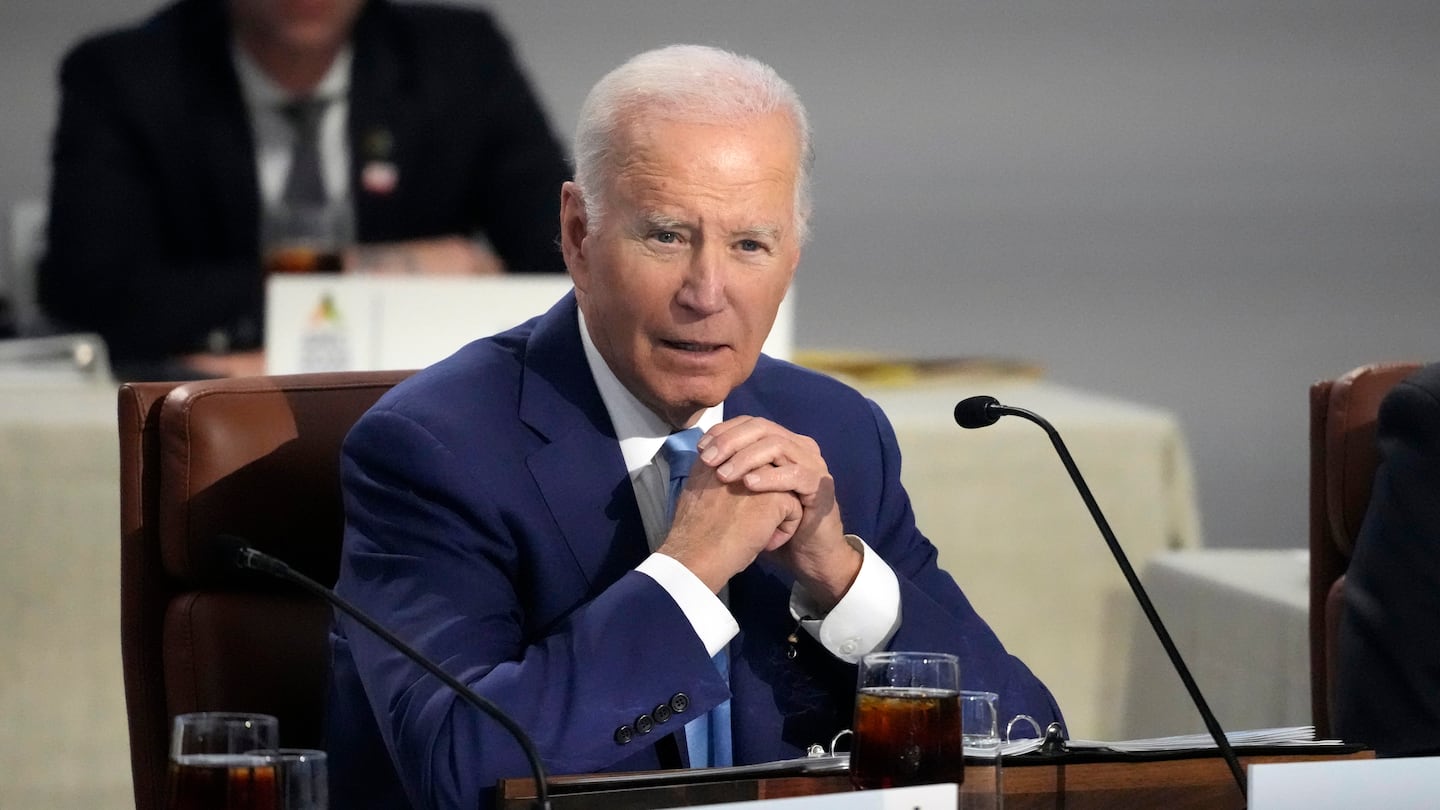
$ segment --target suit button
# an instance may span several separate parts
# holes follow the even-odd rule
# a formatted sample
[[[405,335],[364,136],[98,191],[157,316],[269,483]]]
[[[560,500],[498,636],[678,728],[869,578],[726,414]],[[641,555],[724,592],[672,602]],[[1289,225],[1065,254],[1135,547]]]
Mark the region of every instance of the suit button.
[[[650,733],[653,729],[654,725],[654,721],[649,714],[642,714],[635,719],[633,724],[636,732],[642,735]]]
[[[672,710],[667,703],[663,703],[656,706],[652,711],[652,717],[658,723],[665,723],[672,717]]]
[[[622,725],[615,730],[614,735],[615,742],[621,745],[627,744],[632,741],[634,734],[632,728],[628,725]]]
[[[672,711],[676,714],[681,714],[687,711],[690,704],[690,700],[687,694],[678,691],[669,701],[669,705]]]

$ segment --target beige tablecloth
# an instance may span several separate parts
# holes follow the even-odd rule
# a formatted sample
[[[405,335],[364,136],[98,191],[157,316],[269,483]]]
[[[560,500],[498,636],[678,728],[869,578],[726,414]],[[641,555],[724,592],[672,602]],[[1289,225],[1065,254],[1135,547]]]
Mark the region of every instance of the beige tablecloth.
[[[965,376],[901,386],[862,385],[894,422],[904,455],[903,478],[912,495],[920,524],[970,597],[1013,652],[1023,657],[1054,691],[1076,736],[1114,737],[1131,642],[1129,618],[1137,614],[1121,578],[1042,430],[1010,417],[983,431],[962,431],[950,417],[955,401],[978,392],[1044,414],[1057,425],[1137,568],[1158,551],[1200,544],[1188,460],[1179,428],[1170,414],[1033,379]],[[9,553],[0,578],[0,705],[0,808],[120,808],[131,803],[118,631],[118,456],[113,389],[80,385],[64,387],[0,387],[0,538]]]
[[[902,478],[911,495],[919,526],[939,549],[941,561],[1011,651],[1022,658],[1055,693],[1073,737],[1111,739],[1120,732],[1118,712],[1132,643],[1129,618],[1140,613],[1104,541],[1042,428],[1012,416],[984,429],[964,430],[953,421],[953,406],[968,395],[990,394],[1005,404],[1034,411],[1054,423],[1137,572],[1155,553],[1202,544],[1190,462],[1180,426],[1170,413],[1031,378],[964,374],[897,387],[860,385],[892,419],[903,453]]]
[[[119,637],[119,510],[116,393],[111,385],[61,384],[0,385],[0,538],[6,562],[0,569],[0,767],[0,807],[34,810],[132,807]]]
[[[1308,551],[1303,549],[1214,549],[1185,551],[1156,556],[1142,574],[1148,593],[1214,714],[1226,731],[1311,724],[1308,616]],[[1202,720],[1149,627],[1137,620],[1132,628],[1136,641],[1122,707],[1124,722],[1121,732],[1125,738],[1206,732]]]

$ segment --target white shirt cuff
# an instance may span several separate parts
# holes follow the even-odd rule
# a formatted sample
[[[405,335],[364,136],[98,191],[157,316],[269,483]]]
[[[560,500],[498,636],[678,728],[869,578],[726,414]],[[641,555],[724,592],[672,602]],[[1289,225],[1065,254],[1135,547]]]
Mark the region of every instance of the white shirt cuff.
[[[727,645],[739,632],[739,626],[722,601],[691,571],[672,557],[658,553],[653,553],[635,569],[654,579],[674,600],[688,620],[712,657]]]
[[[863,554],[860,571],[844,597],[825,615],[821,615],[810,596],[798,582],[792,589],[790,607],[791,614],[807,632],[839,659],[856,664],[865,654],[885,647],[900,626],[900,598],[898,581],[893,569],[857,536],[847,534],[844,539]]]

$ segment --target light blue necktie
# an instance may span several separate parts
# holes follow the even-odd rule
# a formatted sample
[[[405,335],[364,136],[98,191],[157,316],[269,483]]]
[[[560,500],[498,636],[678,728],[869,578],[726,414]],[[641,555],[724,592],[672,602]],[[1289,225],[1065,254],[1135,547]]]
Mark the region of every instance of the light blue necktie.
[[[719,767],[732,765],[731,720],[731,705],[728,699],[709,712],[687,723],[685,729],[691,767]],[[692,428],[669,435],[660,451],[669,468],[669,480],[666,516],[666,525],[671,524],[679,495],[697,458],[696,444],[702,434],[700,428]],[[712,658],[721,675],[728,683],[729,675],[728,652],[723,648]]]

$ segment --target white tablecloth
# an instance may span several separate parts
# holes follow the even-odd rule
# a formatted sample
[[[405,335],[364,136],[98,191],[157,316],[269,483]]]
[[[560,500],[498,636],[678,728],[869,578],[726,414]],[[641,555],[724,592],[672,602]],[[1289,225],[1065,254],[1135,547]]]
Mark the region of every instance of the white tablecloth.
[[[1142,574],[1142,580],[1181,654],[1223,729],[1230,730],[1306,725],[1311,723],[1308,610],[1308,550],[1215,549],[1179,552],[1157,556]],[[1199,715],[1151,630],[1139,620],[1134,623],[1135,647],[1123,702],[1118,705],[1124,716],[1123,738],[1205,732]]]
[[[911,495],[919,526],[939,549],[940,559],[1011,652],[1022,658],[1056,695],[1073,737],[1108,739],[1120,733],[1117,714],[1132,644],[1129,617],[1141,615],[1106,545],[1042,428],[1012,416],[984,429],[964,430],[953,421],[953,406],[968,395],[990,394],[1005,404],[1033,411],[1053,422],[1137,571],[1157,552],[1201,545],[1191,466],[1180,426],[1167,412],[1030,378],[961,375],[902,387],[859,386],[886,411],[895,428],[903,453],[902,479]]]
[[[133,807],[119,637],[119,509],[116,395],[112,386],[76,384],[0,385],[0,538],[6,561],[0,572],[0,807],[32,810]]]
[[[922,528],[940,549],[940,558],[1004,641],[1052,687],[1076,736],[1112,737],[1131,641],[1128,618],[1137,612],[1113,563],[1042,430],[1010,417],[980,432],[961,430],[950,414],[962,397],[984,392],[1045,415],[1057,425],[1136,566],[1160,550],[1199,544],[1188,458],[1178,425],[1167,413],[1031,379],[967,377],[904,387],[862,386],[891,416],[904,453],[903,474]],[[50,388],[0,387],[0,536],[10,559],[0,578],[0,703],[0,808],[120,808],[131,803],[118,630],[118,456],[113,388],[77,385]]]

